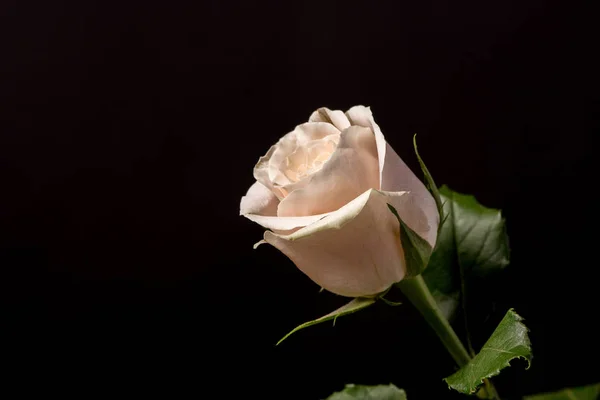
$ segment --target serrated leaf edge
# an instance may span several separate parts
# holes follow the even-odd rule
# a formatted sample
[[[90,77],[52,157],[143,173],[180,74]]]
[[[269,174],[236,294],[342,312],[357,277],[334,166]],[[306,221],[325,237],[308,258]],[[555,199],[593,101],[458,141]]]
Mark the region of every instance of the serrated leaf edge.
[[[479,387],[483,384],[484,379],[487,379],[499,375],[502,369],[506,368],[511,366],[511,362],[516,359],[523,359],[527,361],[527,365],[525,369],[528,370],[531,366],[532,354],[528,357],[523,356],[519,355],[515,355],[515,356],[506,362],[502,367],[497,369],[489,374],[480,378],[479,381],[474,388],[469,388],[469,394],[475,393]],[[529,328],[521,322],[525,319],[515,312],[513,308],[508,310],[506,316],[509,312],[513,314],[517,323],[524,327],[526,332],[530,332]],[[456,390],[461,393],[465,393],[452,386],[448,383],[448,379],[456,374],[456,373],[446,378],[442,379],[449,385],[447,386],[452,389]],[[526,346],[531,347],[530,337],[526,336]],[[488,349],[497,351],[502,352],[506,352],[499,349],[488,348]],[[480,352],[486,349],[485,343]],[[469,367],[472,364],[469,364],[463,368]]]

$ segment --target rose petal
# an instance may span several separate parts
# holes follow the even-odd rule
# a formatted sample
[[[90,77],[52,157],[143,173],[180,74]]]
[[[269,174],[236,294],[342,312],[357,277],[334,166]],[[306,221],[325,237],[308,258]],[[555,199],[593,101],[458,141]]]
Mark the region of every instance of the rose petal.
[[[425,186],[401,159],[389,144],[387,144],[385,162],[382,177],[382,189],[388,191],[410,191],[418,203],[419,207],[423,212],[426,217],[429,228],[424,236],[419,232],[424,239],[426,239],[433,248],[436,242],[439,223],[439,213],[434,198]],[[400,215],[404,222],[405,217],[399,212]]]
[[[253,170],[253,175],[255,179],[266,187],[272,190],[274,186],[269,178],[269,161],[271,157],[277,148],[277,145],[273,145],[264,156],[260,157],[258,161]]]
[[[370,119],[372,118],[372,114],[369,107],[366,107],[361,105],[357,105],[349,109],[345,114],[349,120],[352,125],[357,125],[367,127],[371,127]]]
[[[258,181],[251,186],[246,195],[242,197],[240,207],[240,214],[262,226],[267,229],[271,229],[280,234],[289,234],[299,229],[317,221],[328,214],[303,217],[294,217],[282,218],[276,216],[277,208],[279,201],[275,195],[267,188]]]
[[[295,190],[303,188],[310,183],[311,175],[321,169],[326,162],[331,156],[337,147],[339,140],[339,134],[334,139],[331,135],[321,139],[310,142],[306,147],[299,147],[289,158],[286,164],[280,167],[285,175],[294,183],[281,186],[276,185],[275,189],[280,191],[283,195],[282,199]],[[297,163],[301,161],[305,162],[313,159],[317,153],[318,157],[323,159],[319,166],[310,164],[311,169],[304,167],[304,175],[301,174],[301,169]]]
[[[421,207],[427,217],[427,220],[430,227],[427,234],[424,238],[434,247],[437,235],[437,230],[439,223],[439,214],[434,199],[420,179],[413,173],[386,141],[381,129],[375,121],[369,107],[360,106],[356,106],[348,110],[346,114],[353,125],[368,126],[373,130],[377,144],[377,149],[379,162],[380,182],[380,188],[384,191],[409,191],[421,201]]]
[[[342,132],[338,146],[330,158],[321,169],[310,176],[310,183],[303,188],[295,190],[282,200],[278,208],[278,217],[303,216],[322,214],[336,210],[348,203],[367,190],[372,188],[379,189],[377,156],[375,139],[371,130],[367,128],[357,126],[353,126]]]
[[[406,270],[399,233],[399,223],[386,204],[391,203],[401,216],[411,216],[405,222],[413,229],[423,229],[425,218],[417,204],[408,192],[389,193],[370,189],[328,216],[289,235],[279,235],[268,231],[263,235],[266,241],[281,251],[294,262],[296,266],[320,286],[332,292],[343,296],[354,297],[375,295],[382,292],[403,278]]]
[[[379,163],[379,168],[380,186],[382,190],[391,190],[389,189],[384,189],[382,185],[382,181],[381,177],[383,173],[386,153],[386,141],[379,127],[375,122],[369,107],[365,107],[360,105],[353,107],[347,111],[347,115],[353,126],[356,125],[368,127],[372,129],[375,136]]]
[[[299,125],[291,132],[280,138],[278,142],[272,146],[264,156],[260,157],[254,169],[254,178],[272,191],[274,188],[273,182],[281,180],[280,184],[288,184],[292,183],[280,172],[279,167],[282,162],[285,162],[286,157],[294,151],[297,146],[313,140],[318,140],[330,136],[334,137],[340,134],[340,131],[331,124],[322,122],[312,122]],[[276,189],[274,194],[279,195]]]
[[[294,131],[290,132],[280,139],[277,144],[270,149],[268,154],[261,158],[255,169],[255,178],[271,189],[280,200],[284,198],[288,193],[296,187],[298,182],[294,182],[284,173],[288,157],[294,153],[297,148],[305,145],[310,142],[330,139],[336,142],[341,132],[331,124],[322,122],[309,122],[297,126]]]
[[[309,119],[309,122],[326,122],[332,124],[341,131],[348,128],[351,124],[346,116],[342,111],[338,110],[331,110],[325,107],[322,107],[312,113]]]
[[[281,171],[280,165],[284,162],[289,155],[294,152],[298,145],[297,135],[294,130],[280,139],[276,145],[276,148],[268,160],[268,176],[274,187],[275,186],[281,186],[292,183]]]
[[[245,196],[242,197],[240,205],[240,215],[247,214],[255,214],[265,216],[276,216],[279,201],[277,198],[269,189],[259,182],[255,182],[250,188]]]
[[[331,135],[339,135],[341,131],[333,125],[328,123],[322,122],[308,122],[297,126],[293,132],[296,136],[299,145],[315,140],[319,140]]]

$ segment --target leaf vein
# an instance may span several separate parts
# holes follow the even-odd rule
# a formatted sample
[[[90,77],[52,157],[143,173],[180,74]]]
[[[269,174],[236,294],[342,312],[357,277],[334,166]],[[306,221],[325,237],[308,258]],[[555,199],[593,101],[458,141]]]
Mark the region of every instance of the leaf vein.
[[[463,235],[461,239],[457,243],[457,248],[461,246],[469,235],[478,224],[479,223],[473,223],[467,230]],[[479,217],[482,215],[482,211],[478,211],[476,215]]]
[[[487,230],[483,239],[481,242],[481,246],[480,246],[478,251],[475,257],[474,256],[474,260],[473,264],[479,264],[479,257],[480,257],[482,253],[484,248],[486,247],[486,243],[492,230],[493,229],[487,229]]]
[[[518,354],[512,351],[508,351],[500,349],[487,346],[488,347],[484,347],[480,350],[490,350],[499,352],[513,355]]]

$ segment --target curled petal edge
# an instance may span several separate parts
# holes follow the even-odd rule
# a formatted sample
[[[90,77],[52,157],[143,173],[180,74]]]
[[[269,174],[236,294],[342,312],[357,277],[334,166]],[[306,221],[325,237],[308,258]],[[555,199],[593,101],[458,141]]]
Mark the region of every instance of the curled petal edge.
[[[267,229],[270,229],[280,231],[286,231],[306,227],[329,215],[330,214],[323,214],[311,216],[297,217],[287,217],[265,216],[253,214],[242,214],[243,216]]]

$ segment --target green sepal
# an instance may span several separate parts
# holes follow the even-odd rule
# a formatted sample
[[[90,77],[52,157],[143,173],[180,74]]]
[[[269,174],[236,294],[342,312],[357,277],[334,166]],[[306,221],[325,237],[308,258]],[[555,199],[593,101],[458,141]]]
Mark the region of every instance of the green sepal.
[[[434,181],[432,176],[429,171],[419,154],[416,142],[416,134],[414,134],[413,139],[413,144],[414,148],[419,164],[424,175],[427,187],[434,199],[440,216],[441,222],[444,218],[444,213],[443,204],[440,192]]]
[[[358,297],[360,298],[355,298],[347,304],[328,314],[317,319],[303,323],[295,328],[278,341],[276,345],[278,345],[294,333],[302,329],[321,323],[331,320],[335,321],[338,317],[354,313],[367,307],[375,303],[377,298],[372,298]]]
[[[403,222],[396,210],[392,205],[388,203],[388,207],[390,210],[396,217],[400,225],[400,239],[404,255],[406,267],[406,273],[405,277],[412,277],[421,274],[427,266],[432,252],[432,248],[428,242],[415,232]]]

